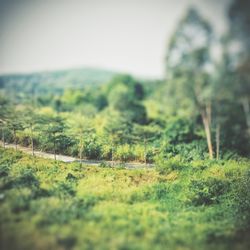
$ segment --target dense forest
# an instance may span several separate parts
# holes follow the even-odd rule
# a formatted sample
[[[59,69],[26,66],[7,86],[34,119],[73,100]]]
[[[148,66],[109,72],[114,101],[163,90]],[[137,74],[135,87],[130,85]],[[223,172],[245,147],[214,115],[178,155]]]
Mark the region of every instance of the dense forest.
[[[221,36],[216,34],[211,24],[194,8],[189,9],[178,23],[166,49],[164,79],[146,79],[118,72],[90,68],[18,75],[4,75],[0,77],[0,121],[1,125],[0,200],[1,222],[2,239],[5,249],[167,249],[208,249],[249,249],[250,242],[247,236],[250,229],[250,38],[250,6],[248,1],[234,1],[228,11],[229,31]],[[58,154],[84,159],[92,159],[104,161],[99,167],[82,166],[78,162],[67,164],[38,158],[34,156],[35,149],[54,154],[55,160]],[[153,169],[126,170],[120,162],[137,162],[154,165]],[[19,145],[31,148],[34,157],[17,152]],[[9,143],[16,144],[16,150],[3,149]],[[21,238],[32,236],[26,243],[21,243]],[[221,53],[213,53],[217,47]],[[109,165],[106,161],[111,161],[115,164]]]

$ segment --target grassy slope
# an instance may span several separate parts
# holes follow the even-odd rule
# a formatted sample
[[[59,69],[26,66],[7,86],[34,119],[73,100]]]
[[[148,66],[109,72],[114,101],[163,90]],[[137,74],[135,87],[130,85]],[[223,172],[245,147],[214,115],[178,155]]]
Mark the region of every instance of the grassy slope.
[[[1,242],[3,249],[131,249],[249,249],[250,241],[247,237],[249,225],[250,192],[249,187],[249,161],[216,163],[208,162],[196,162],[191,165],[183,164],[175,168],[172,164],[166,171],[146,170],[132,170],[92,167],[81,167],[77,164],[67,164],[38,158],[34,160],[29,156],[9,150],[0,149],[0,202]]]

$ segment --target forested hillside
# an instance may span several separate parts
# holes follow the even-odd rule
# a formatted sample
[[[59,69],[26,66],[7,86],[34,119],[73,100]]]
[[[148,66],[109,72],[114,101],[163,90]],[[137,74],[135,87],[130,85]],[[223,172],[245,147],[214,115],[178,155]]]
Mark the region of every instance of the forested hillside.
[[[12,92],[20,92],[32,94],[50,93],[59,93],[68,88],[81,88],[85,86],[97,86],[101,84],[110,80],[115,74],[115,72],[100,69],[90,68],[80,68],[78,69],[74,69],[55,71],[50,71],[34,73],[26,74],[14,74],[4,75],[0,76],[0,87]]]

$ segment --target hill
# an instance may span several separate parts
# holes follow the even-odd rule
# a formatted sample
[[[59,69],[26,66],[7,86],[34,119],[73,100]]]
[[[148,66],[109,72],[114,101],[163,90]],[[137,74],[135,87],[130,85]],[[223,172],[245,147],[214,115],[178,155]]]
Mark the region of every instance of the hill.
[[[48,92],[62,92],[63,89],[72,88],[82,88],[85,86],[96,86],[108,81],[117,73],[115,72],[101,69],[93,68],[79,68],[77,69],[73,69],[54,71],[39,72],[35,73],[25,74],[14,74],[4,75],[0,76],[0,87],[8,90],[12,92],[19,92],[19,91],[28,93],[31,92],[47,93]]]

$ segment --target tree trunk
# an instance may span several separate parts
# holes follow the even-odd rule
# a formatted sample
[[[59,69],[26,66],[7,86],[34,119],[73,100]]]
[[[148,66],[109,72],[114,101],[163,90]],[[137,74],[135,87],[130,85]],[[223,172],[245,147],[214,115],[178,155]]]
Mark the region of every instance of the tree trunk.
[[[17,141],[16,134],[16,130],[13,130],[14,136],[15,150],[16,152],[17,150]]]
[[[147,159],[146,146],[146,139],[144,136],[144,163],[147,164]]]
[[[82,157],[83,147],[84,146],[80,145],[80,153],[79,151],[80,155],[79,154],[80,157],[80,164],[82,167]]]
[[[242,99],[242,104],[246,120],[248,131],[249,137],[250,135],[250,107],[249,102],[247,97],[246,97]]]
[[[33,137],[31,137],[31,141],[32,151],[32,156],[34,156],[34,144]]]
[[[201,112],[202,118],[203,123],[205,131],[207,142],[209,154],[209,158],[212,159],[213,159],[213,149],[211,136],[210,125],[210,121],[208,115],[207,116],[206,112]]]
[[[111,157],[112,167],[114,165],[113,156],[113,145],[112,143],[111,153]]]
[[[204,105],[206,106],[204,108],[203,102],[200,98],[200,89],[195,88],[194,90],[195,92],[196,97],[196,101],[200,111],[200,113],[202,117],[203,124],[206,136],[207,143],[209,155],[210,160],[211,159],[213,159],[213,148],[211,134],[211,129],[212,111],[211,101],[210,101]]]
[[[211,102],[209,102],[206,106],[206,114],[208,118],[209,126],[211,126],[212,113],[211,106]]]
[[[220,124],[217,124],[216,127],[216,159],[219,160],[220,150]]]
[[[5,137],[4,128],[2,126],[2,138],[3,148],[5,148]]]
[[[56,150],[55,137],[53,141],[54,147],[54,159],[56,162]]]
[[[34,146],[33,133],[33,128],[31,124],[31,139],[30,137],[31,141],[32,152],[32,156],[34,156]]]

